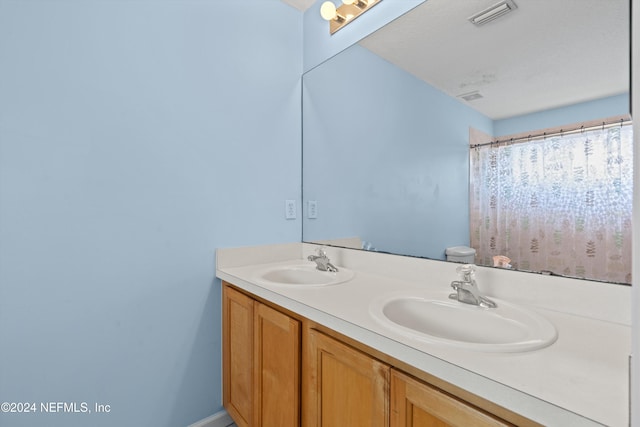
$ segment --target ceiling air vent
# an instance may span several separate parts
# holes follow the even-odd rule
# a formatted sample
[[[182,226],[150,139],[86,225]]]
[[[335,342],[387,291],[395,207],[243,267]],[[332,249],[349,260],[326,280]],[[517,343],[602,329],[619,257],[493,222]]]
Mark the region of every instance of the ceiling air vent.
[[[511,0],[504,0],[468,18],[469,21],[478,26],[484,25],[488,22],[500,17],[516,9],[517,5]]]
[[[472,91],[474,92],[471,92],[459,95],[457,97],[465,100],[466,101],[471,101],[482,98],[484,97],[477,91]]]

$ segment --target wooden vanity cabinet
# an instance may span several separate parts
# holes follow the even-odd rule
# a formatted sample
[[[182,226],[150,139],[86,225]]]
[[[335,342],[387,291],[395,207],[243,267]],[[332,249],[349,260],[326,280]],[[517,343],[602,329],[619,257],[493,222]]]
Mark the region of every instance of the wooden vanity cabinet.
[[[223,404],[238,426],[288,427],[292,426],[315,427],[432,427],[455,426],[463,427],[506,426],[540,426],[531,421],[442,381],[332,330],[265,301],[259,301],[223,281]]]
[[[301,338],[300,321],[259,302],[225,284],[223,290],[223,404],[238,426],[274,426],[291,427],[300,425],[300,346]]]
[[[389,366],[314,329],[310,329],[305,336],[306,340],[304,367],[303,410],[303,427],[339,427],[343,426],[358,427],[385,427],[389,425],[388,395],[390,370]]]
[[[488,427],[500,427],[513,425],[493,417],[427,384],[394,369],[391,373],[390,399],[391,403],[391,420],[390,427],[438,427],[461,426]]]

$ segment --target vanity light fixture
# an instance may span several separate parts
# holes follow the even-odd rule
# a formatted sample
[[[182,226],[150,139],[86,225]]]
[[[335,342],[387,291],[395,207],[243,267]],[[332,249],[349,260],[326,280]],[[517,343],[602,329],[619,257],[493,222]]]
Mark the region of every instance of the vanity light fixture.
[[[383,0],[342,0],[343,4],[336,8],[336,7],[333,1],[325,1],[321,6],[320,13],[323,19],[327,20],[330,24],[329,29],[331,35],[342,28],[375,5],[381,2]]]
[[[516,9],[517,7],[513,0],[503,0],[490,7],[468,18],[468,20],[477,26],[483,25],[512,11]]]

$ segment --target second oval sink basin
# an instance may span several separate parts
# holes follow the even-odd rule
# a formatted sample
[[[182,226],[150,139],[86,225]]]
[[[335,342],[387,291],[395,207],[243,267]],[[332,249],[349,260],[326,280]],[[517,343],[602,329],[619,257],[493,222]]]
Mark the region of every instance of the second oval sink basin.
[[[263,271],[256,275],[255,280],[258,284],[299,286],[325,286],[339,284],[347,281],[354,277],[354,271],[343,268],[339,268],[339,272],[333,272],[321,271],[317,269],[315,264],[310,263],[308,264],[301,264],[272,267]]]
[[[485,308],[463,303],[453,300],[443,300],[414,296],[396,296],[375,302],[371,308],[371,313],[378,322],[410,338],[427,342],[444,344],[461,348],[491,352],[519,352],[539,349],[552,344],[557,338],[557,332],[554,326],[545,318],[530,310],[496,299],[498,308]]]

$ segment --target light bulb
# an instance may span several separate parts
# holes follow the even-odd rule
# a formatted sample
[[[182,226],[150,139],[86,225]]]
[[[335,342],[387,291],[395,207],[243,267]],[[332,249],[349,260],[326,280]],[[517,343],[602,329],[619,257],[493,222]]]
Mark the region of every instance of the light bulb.
[[[322,18],[328,21],[335,19],[337,15],[337,11],[335,6],[333,2],[329,1],[327,1],[322,4],[320,11]]]

